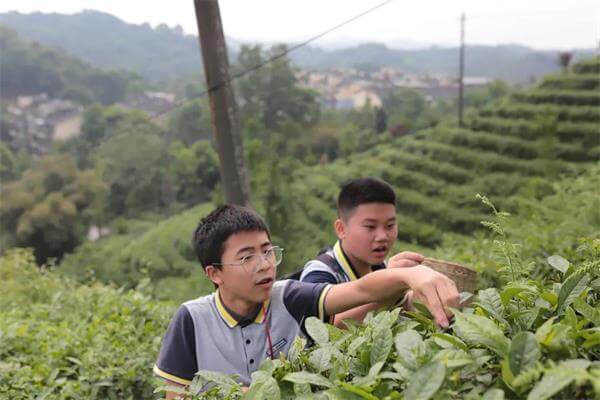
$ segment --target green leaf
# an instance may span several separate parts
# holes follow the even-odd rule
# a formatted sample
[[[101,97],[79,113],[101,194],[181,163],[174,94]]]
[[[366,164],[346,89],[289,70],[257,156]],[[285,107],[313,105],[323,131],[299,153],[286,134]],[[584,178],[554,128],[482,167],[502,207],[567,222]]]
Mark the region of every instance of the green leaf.
[[[391,329],[386,326],[380,329],[376,329],[373,335],[373,340],[371,349],[370,358],[371,366],[379,362],[385,362],[391,350],[393,343],[393,338]]]
[[[502,302],[505,306],[509,303],[512,298],[517,297],[523,297],[522,294],[523,292],[528,293],[536,293],[536,287],[527,284],[521,283],[512,283],[502,290],[500,295],[502,300]]]
[[[526,400],[544,400],[553,396],[571,383],[574,379],[574,377],[567,374],[564,374],[554,369],[545,374],[541,381],[539,381],[529,394]]]
[[[548,336],[552,330],[554,323],[554,321],[556,317],[552,317],[546,321],[537,329],[535,334],[536,338],[536,339],[540,344],[545,343],[548,337]]]
[[[364,396],[355,394],[348,389],[344,389],[335,387],[337,388],[328,389],[324,393],[326,397],[322,400],[364,400],[365,398]],[[346,386],[354,388],[351,384],[343,382],[339,385]],[[310,400],[316,399],[314,393],[313,396]]]
[[[260,371],[264,371],[270,376],[281,363],[279,360],[272,360],[268,358],[261,363],[261,364],[259,368]]]
[[[82,363],[79,359],[72,357],[66,357],[66,359],[77,365],[81,366],[82,364]]]
[[[222,373],[217,372],[209,370],[200,370],[195,374],[208,382],[213,382],[217,384],[217,385],[225,390],[229,390],[233,386],[238,384],[231,377]]]
[[[288,352],[287,357],[290,362],[294,363],[298,362],[301,353],[306,346],[307,340],[304,336],[297,336],[294,340]]]
[[[407,387],[403,394],[405,398],[416,400],[428,400],[437,392],[444,382],[446,369],[440,362],[432,362],[423,366],[416,372],[408,383]]]
[[[372,365],[369,371],[368,375],[371,376],[375,377],[378,375],[385,364],[385,363],[383,360]]]
[[[312,394],[310,384],[306,383],[301,384],[297,383],[293,383],[294,390],[294,394],[299,395],[297,396],[304,395],[308,395]]]
[[[264,382],[263,387],[264,398],[271,400],[280,400],[281,398],[281,394],[280,389],[277,382],[273,377],[270,378]]]
[[[541,354],[539,346],[533,333],[529,332],[519,332],[514,337],[511,342],[508,354],[509,363],[511,371],[515,376],[529,368],[535,366],[539,359]]]
[[[402,363],[412,368],[416,367],[416,355],[418,351],[423,345],[423,341],[420,335],[413,329],[398,333],[395,337],[395,345],[398,358]]]
[[[493,388],[485,392],[482,398],[482,400],[504,400],[504,393],[501,389]]]
[[[311,317],[305,320],[305,328],[307,332],[313,340],[317,343],[321,345],[327,344],[329,341],[329,332],[327,328],[324,323],[320,320],[314,317]]]
[[[264,387],[265,383],[263,382],[259,382],[261,383],[255,383],[250,386],[249,390],[245,393],[244,394],[242,398],[245,400],[258,400],[263,399],[265,398]]]
[[[364,344],[367,340],[365,336],[358,336],[357,338],[352,341],[348,347],[348,354],[350,355],[354,355],[360,346]]]
[[[252,384],[249,389],[242,398],[246,400],[257,400],[268,399],[281,400],[281,392],[276,380],[272,377],[267,375],[265,371],[259,371],[263,373],[262,379],[255,381],[254,378],[254,373],[252,374],[253,378]]]
[[[559,292],[557,304],[557,312],[560,316],[564,312],[565,308],[571,304],[586,288],[590,280],[589,275],[585,274],[582,275],[577,273],[573,273],[563,283]]]
[[[447,344],[450,344],[455,347],[464,351],[468,351],[467,345],[461,340],[457,337],[449,334],[443,333],[436,333],[432,335],[432,337],[435,343],[441,347],[448,348]]]
[[[321,386],[329,388],[333,387],[333,383],[331,382],[321,375],[307,372],[306,371],[296,372],[289,373],[282,379],[294,383],[300,383],[298,384],[306,383],[318,386]]]
[[[309,361],[314,368],[320,372],[326,371],[331,368],[331,363],[332,351],[327,348],[318,348],[310,354]]]
[[[550,265],[557,270],[565,274],[569,267],[570,263],[565,259],[559,255],[553,255],[549,257],[548,256],[547,260]]]
[[[576,299],[574,303],[575,310],[581,314],[596,327],[600,327],[600,310],[591,306],[583,299]]]
[[[500,295],[495,288],[491,288],[479,291],[476,303],[489,313],[500,320],[504,320],[503,315],[504,309]]]
[[[503,356],[507,353],[509,346],[509,341],[504,335],[502,331],[494,322],[487,318],[481,316],[459,312],[458,310],[454,310],[456,321],[453,328],[459,337],[468,342],[475,345],[482,345],[490,349],[499,355]]]
[[[340,386],[346,391],[359,396],[360,398],[368,400],[379,400],[374,396],[365,390],[361,388],[355,386],[349,383],[345,382],[340,382]],[[346,399],[347,397],[348,396],[344,396],[341,398]]]
[[[448,368],[455,368],[474,363],[475,361],[471,355],[466,352],[461,350],[457,350],[453,348],[449,348],[447,349],[443,349],[437,352],[432,359],[440,362]]]

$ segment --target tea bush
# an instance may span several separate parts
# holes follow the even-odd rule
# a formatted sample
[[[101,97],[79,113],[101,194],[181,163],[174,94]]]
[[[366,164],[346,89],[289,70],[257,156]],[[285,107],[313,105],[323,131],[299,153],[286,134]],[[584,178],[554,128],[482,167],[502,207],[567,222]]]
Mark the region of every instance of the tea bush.
[[[533,280],[531,273],[537,263],[523,255],[521,244],[511,242],[506,227],[507,214],[499,211],[487,198],[480,196],[481,201],[492,209],[493,219],[483,222],[496,236],[487,251],[496,255],[495,265],[500,285],[479,291],[470,307],[454,311],[455,320],[447,331],[439,330],[424,306],[417,304],[416,311],[401,312],[400,308],[368,315],[364,324],[351,323],[344,331],[313,318],[306,321],[306,330],[316,345],[305,349],[306,339],[297,339],[287,357],[264,361],[260,369],[253,374],[250,389],[244,393],[232,377],[208,371],[199,371],[186,393],[194,399],[421,399],[501,399],[508,398],[534,400],[555,399],[589,399],[600,396],[600,238],[583,238],[571,262],[558,255],[547,257],[544,261],[553,272]]]
[[[98,284],[87,286],[77,284],[48,270],[40,270],[30,251],[19,249],[7,253],[0,261],[1,294],[0,299],[0,399],[137,399],[154,397],[152,367],[155,361],[162,337],[174,308],[171,304],[153,301],[140,290],[116,289]]]

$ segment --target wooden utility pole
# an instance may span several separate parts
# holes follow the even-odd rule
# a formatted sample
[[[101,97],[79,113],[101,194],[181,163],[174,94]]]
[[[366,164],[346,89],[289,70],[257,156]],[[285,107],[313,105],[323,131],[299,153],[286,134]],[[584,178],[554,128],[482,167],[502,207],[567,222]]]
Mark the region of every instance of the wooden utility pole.
[[[250,189],[245,165],[238,109],[235,100],[232,85],[230,81],[227,51],[219,9],[218,0],[194,0],[199,39],[202,55],[211,111],[211,118],[217,145],[220,162],[220,174],[224,189],[227,203],[250,206]]]
[[[461,39],[460,50],[459,73],[459,93],[458,116],[458,121],[459,127],[464,127],[463,117],[464,95],[464,33],[465,19],[465,15],[463,12],[461,15]]]

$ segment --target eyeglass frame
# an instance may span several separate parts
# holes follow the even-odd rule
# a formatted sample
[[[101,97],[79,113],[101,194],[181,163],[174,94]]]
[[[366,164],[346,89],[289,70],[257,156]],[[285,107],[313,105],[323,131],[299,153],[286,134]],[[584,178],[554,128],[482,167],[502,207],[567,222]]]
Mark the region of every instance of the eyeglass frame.
[[[283,254],[284,248],[276,245],[271,247],[263,252],[255,253],[242,257],[242,261],[235,263],[211,263],[211,265],[216,266],[233,266],[240,267],[246,269],[247,258],[258,255],[260,255],[260,264],[258,264],[253,268],[256,270],[258,266],[262,266],[263,260],[273,266],[276,267],[280,265],[283,259]],[[275,262],[271,262],[266,258],[265,254],[266,252],[275,250],[276,249],[280,250],[281,254],[281,258],[279,261],[275,260]]]

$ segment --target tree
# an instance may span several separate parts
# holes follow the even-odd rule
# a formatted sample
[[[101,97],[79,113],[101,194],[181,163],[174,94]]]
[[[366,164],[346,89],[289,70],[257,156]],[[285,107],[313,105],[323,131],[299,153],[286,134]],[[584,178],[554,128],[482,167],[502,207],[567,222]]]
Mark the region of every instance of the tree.
[[[12,246],[33,247],[37,262],[41,264],[51,257],[60,258],[67,252],[72,251],[83,239],[88,226],[100,219],[105,205],[103,201],[107,188],[94,170],[78,171],[72,158],[67,155],[49,155],[39,161],[33,168],[26,171],[21,179],[6,184],[3,188],[3,200],[0,204],[0,223],[3,233],[3,248]]]
[[[8,145],[3,142],[0,142],[0,183],[5,183],[19,178],[23,172],[31,165],[31,157],[24,149],[17,152],[13,152]]]
[[[195,99],[184,105],[169,119],[168,126],[169,137],[173,140],[180,140],[188,146],[201,139],[210,139],[212,129],[210,123],[210,114],[206,109],[205,101],[200,99]]]
[[[564,52],[559,52],[558,59],[560,67],[561,66],[563,73],[567,73],[569,65],[573,56],[573,52],[569,51],[562,51]]]
[[[108,198],[113,215],[125,215],[132,216],[146,210],[156,210],[169,204],[164,204],[161,199],[164,181],[167,177],[166,165],[167,157],[163,141],[156,132],[157,128],[149,124],[144,127],[140,126],[139,130],[126,130],[117,134],[101,144],[95,154],[95,160],[104,180],[110,188]]]
[[[383,108],[377,107],[375,113],[375,124],[374,128],[376,133],[384,133],[387,128],[387,114]]]
[[[186,146],[181,142],[177,141],[171,144],[169,150],[170,163],[169,164],[175,188],[176,196],[176,200],[188,206],[191,206],[211,198],[211,194],[220,178],[219,171],[219,163],[217,155],[215,151],[209,142],[205,140],[200,140],[190,147]]]
[[[257,115],[259,115],[263,126],[268,130],[277,130],[292,122],[302,127],[311,126],[318,122],[320,115],[320,108],[317,98],[317,93],[311,90],[299,87],[289,58],[281,57],[238,80],[238,91],[240,95],[240,107],[243,127]],[[260,46],[242,46],[238,58],[238,64],[235,68],[236,71],[247,70],[263,63],[268,58],[283,54],[287,49],[285,45],[272,46],[272,48],[264,54]]]

